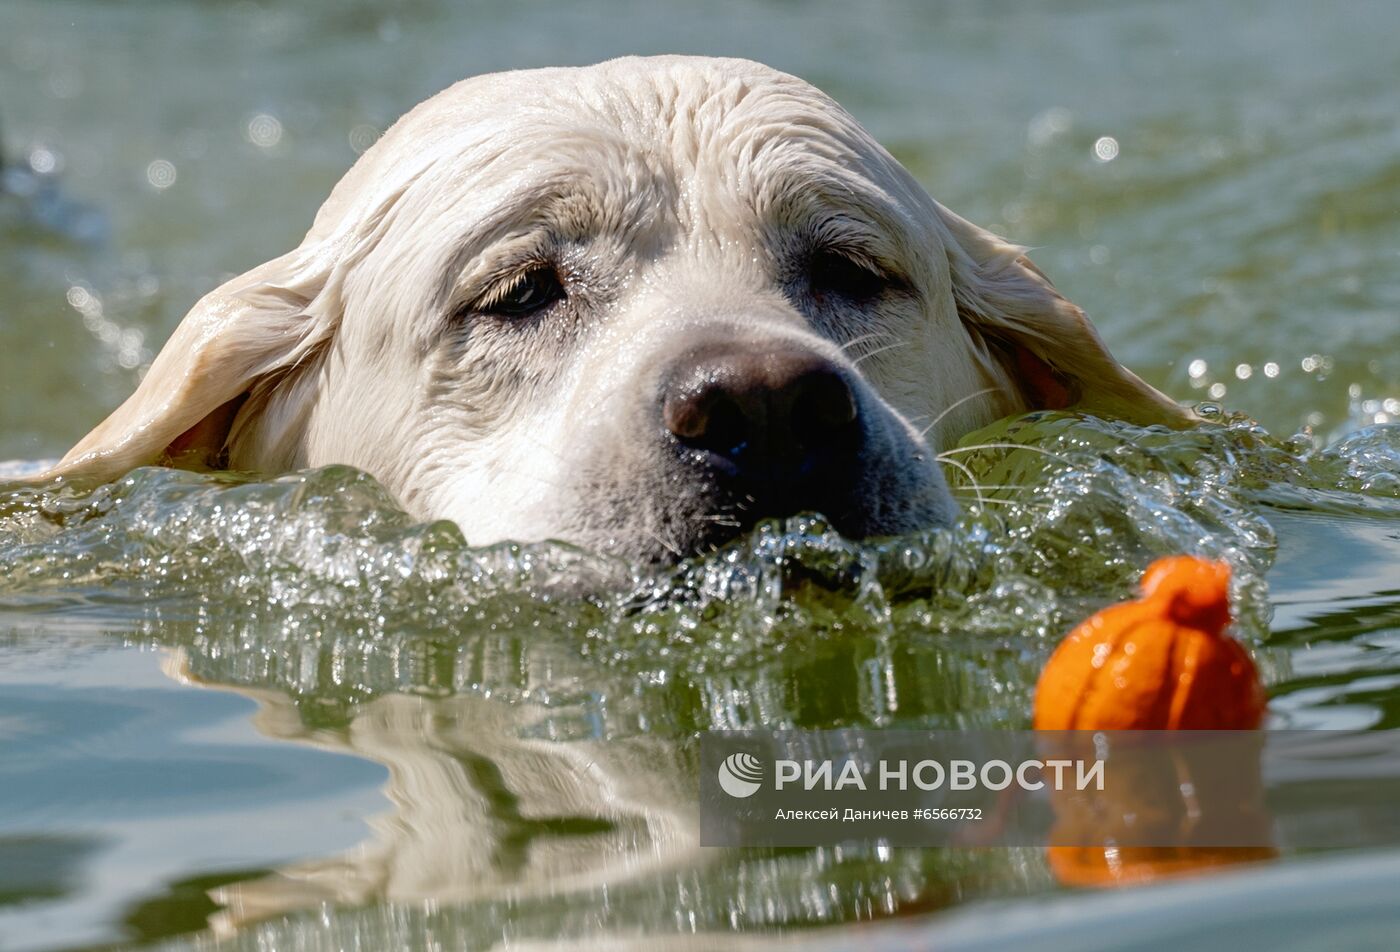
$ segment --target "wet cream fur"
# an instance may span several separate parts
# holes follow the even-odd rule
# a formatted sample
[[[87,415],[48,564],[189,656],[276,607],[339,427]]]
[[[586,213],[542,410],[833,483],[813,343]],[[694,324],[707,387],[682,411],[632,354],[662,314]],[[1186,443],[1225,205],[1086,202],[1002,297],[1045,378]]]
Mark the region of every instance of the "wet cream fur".
[[[657,367],[705,338],[798,342],[854,370],[862,406],[900,461],[871,484],[894,530],[947,520],[955,510],[931,458],[970,430],[1040,402],[1010,354],[1034,355],[1087,411],[1148,423],[1184,424],[1191,415],[1116,363],[1086,319],[1012,245],[943,209],[840,105],[806,82],[753,61],[661,56],[481,76],[454,85],[407,113],[343,176],[299,246],[210,292],[182,321],[131,398],[68,453],[51,474],[113,480],[135,466],[183,461],[171,446],[221,451],[229,467],[268,473],[335,462],[373,473],[417,517],[455,519],[472,543],[560,538],[625,554],[648,554],[671,526],[704,515],[649,434]],[[815,240],[853,247],[902,279],[906,288],[861,309],[811,307],[794,288],[805,247]],[[533,255],[554,259],[565,276],[569,306],[527,330],[462,317],[462,308],[523,268]]]

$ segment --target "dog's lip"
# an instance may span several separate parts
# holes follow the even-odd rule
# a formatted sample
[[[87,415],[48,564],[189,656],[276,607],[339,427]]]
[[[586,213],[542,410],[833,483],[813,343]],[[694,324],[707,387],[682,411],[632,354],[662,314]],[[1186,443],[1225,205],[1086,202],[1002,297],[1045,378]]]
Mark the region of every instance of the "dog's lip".
[[[805,513],[819,514],[844,534],[862,535],[858,527],[864,522],[862,498],[856,485],[843,486],[834,484],[823,486],[818,498],[813,498],[810,485],[804,485],[810,468],[817,463],[809,462],[801,468],[774,478],[757,480],[744,475],[740,465],[720,452],[686,447],[682,455],[686,461],[700,470],[705,490],[719,507],[733,515],[738,524],[725,534],[726,539],[742,535],[763,519],[785,519]],[[711,524],[707,536],[720,527]]]
[[[785,472],[773,473],[757,478],[744,473],[743,462],[749,444],[741,443],[723,452],[707,449],[682,446],[681,456],[686,462],[700,471],[712,488],[741,496],[789,496],[799,493],[813,470],[820,465],[822,454],[816,454]],[[855,488],[831,485],[823,487],[834,496]]]
[[[717,481],[738,481],[740,477],[740,468],[735,458],[742,454],[747,448],[747,443],[741,443],[725,452],[694,447],[682,446],[682,456],[689,462],[698,467]]]

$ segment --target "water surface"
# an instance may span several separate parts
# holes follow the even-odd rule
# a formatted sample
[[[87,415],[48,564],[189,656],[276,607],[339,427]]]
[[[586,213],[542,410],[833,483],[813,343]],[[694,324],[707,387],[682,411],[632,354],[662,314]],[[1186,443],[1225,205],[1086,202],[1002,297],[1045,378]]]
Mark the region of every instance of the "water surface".
[[[214,284],[295,244],[335,179],[399,112],[463,75],[496,68],[591,61],[628,51],[748,54],[809,78],[843,101],[948,206],[1025,244],[1125,362],[1172,395],[1225,407],[1202,432],[1170,435],[1057,414],[1005,422],[969,438],[959,456],[981,488],[953,473],[967,516],[955,529],[860,547],[807,520],[765,527],[719,556],[655,578],[562,546],[472,548],[451,525],[415,525],[371,479],[338,467],[262,482],[145,469],[94,492],[0,489],[0,947],[44,950],[138,943],[264,948],[494,947],[507,940],[629,935],[795,934],[815,947],[849,945],[851,924],[878,919],[952,947],[1035,918],[1053,897],[1065,948],[1124,925],[1124,905],[1065,896],[1037,851],[842,850],[700,852],[690,843],[695,732],[725,727],[1024,727],[1035,674],[1061,632],[1083,613],[1122,596],[1154,555],[1192,550],[1228,560],[1236,570],[1237,629],[1267,677],[1274,726],[1375,730],[1400,728],[1400,198],[1399,10],[1390,4],[970,4],[587,4],[542,14],[515,4],[47,2],[11,0],[0,11],[0,115],[9,165],[0,202],[0,460],[57,456],[127,392],[187,306]],[[1382,883],[1396,853],[1303,857],[1283,844],[1279,861],[1218,886],[1141,889],[1138,925],[1173,921],[1214,893],[1260,908],[1254,931],[1292,905],[1321,925],[1390,923]],[[1239,943],[1212,905],[1217,941]],[[1300,905],[1318,882],[1329,901]]]

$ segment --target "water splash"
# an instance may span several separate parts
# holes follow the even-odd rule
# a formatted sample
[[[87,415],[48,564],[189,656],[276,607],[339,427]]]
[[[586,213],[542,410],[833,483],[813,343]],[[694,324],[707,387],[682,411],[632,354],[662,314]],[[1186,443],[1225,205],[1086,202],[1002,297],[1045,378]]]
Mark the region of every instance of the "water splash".
[[[81,613],[191,649],[206,676],[219,680],[242,658],[246,672],[303,695],[334,688],[346,702],[388,691],[512,690],[533,696],[579,693],[578,665],[649,684],[762,668],[789,654],[863,640],[895,655],[925,645],[976,645],[979,656],[1006,652],[1026,657],[1029,671],[1054,637],[1083,612],[1128,594],[1144,564],[1165,553],[1193,552],[1227,560],[1235,569],[1238,631],[1250,643],[1266,641],[1268,612],[1264,579],[1275,541],[1262,505],[1340,508],[1367,514],[1400,512],[1400,426],[1372,426],[1327,449],[1272,438],[1248,421],[1231,420],[1185,432],[1140,428],[1056,412],[1003,421],[968,438],[952,455],[967,471],[949,470],[965,514],[954,527],[864,544],[841,538],[816,516],[769,522],[720,552],[659,573],[646,572],[560,544],[471,547],[450,522],[415,524],[373,479],[350,468],[330,467],[262,481],[148,468],[87,492],[69,486],[17,487],[0,494],[1,610],[28,614]],[[508,676],[478,656],[508,655]],[[532,659],[550,657],[556,673],[543,676]]]

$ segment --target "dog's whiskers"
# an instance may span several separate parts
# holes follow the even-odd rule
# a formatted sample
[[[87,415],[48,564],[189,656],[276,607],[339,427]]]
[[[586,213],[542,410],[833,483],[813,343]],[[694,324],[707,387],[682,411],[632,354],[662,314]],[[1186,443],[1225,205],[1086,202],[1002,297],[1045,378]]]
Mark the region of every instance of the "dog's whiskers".
[[[979,486],[984,490],[1007,491],[1027,492],[1038,491],[1040,487],[1009,484],[992,484],[980,483]]]
[[[979,507],[984,507],[986,500],[982,493],[977,481],[975,474],[966,466],[954,460],[941,460],[946,465],[950,465],[962,472],[968,479],[971,487],[977,497]]]
[[[736,517],[720,514],[707,514],[696,517],[699,521],[703,521],[734,528],[740,528],[742,524]]]
[[[997,387],[988,387],[965,396],[952,403],[934,418],[930,424],[919,433],[922,439],[950,413],[960,406],[972,400],[990,393],[996,392]]]
[[[682,558],[683,555],[680,549],[659,534],[650,530],[642,530],[654,541],[656,542],[672,555],[678,559]]]
[[[909,345],[910,341],[896,341],[881,347],[877,348],[861,355],[853,360],[853,365],[859,367],[861,363],[878,355],[897,348]]]
[[[849,356],[849,352],[867,342],[886,336],[880,332],[871,332],[857,337],[850,340],[837,346],[842,354]]]
[[[1020,508],[1034,509],[1044,511],[1049,511],[1055,508],[1051,505],[1046,503],[1036,503],[1023,500],[1012,500],[993,498],[980,498],[978,501],[979,505],[984,505],[988,503],[1006,506],[1014,506]]]
[[[1073,466],[1073,461],[1062,454],[1056,453],[1034,445],[1003,442],[995,442],[970,445],[942,451],[935,456],[941,461],[948,461],[943,458],[951,454],[971,452],[986,449],[1008,449],[1032,451]]]

